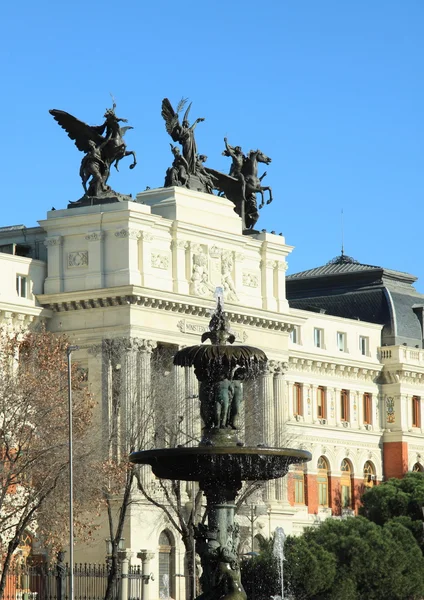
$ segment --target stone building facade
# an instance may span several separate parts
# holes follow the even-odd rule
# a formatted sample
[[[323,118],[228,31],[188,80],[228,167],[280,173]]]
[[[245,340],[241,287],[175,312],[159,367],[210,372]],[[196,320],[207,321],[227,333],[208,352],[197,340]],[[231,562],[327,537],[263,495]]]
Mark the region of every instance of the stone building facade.
[[[242,433],[247,442],[278,446],[287,445],[311,451],[313,459],[301,470],[293,470],[288,477],[268,484],[260,500],[266,510],[249,509],[239,518],[246,534],[245,551],[250,551],[250,534],[268,536],[278,525],[293,534],[329,516],[339,516],[356,510],[362,488],[413,469],[423,470],[424,460],[422,401],[424,397],[424,355],[419,305],[424,299],[412,288],[412,281],[390,272],[388,277],[397,289],[373,295],[392,299],[385,313],[351,310],[360,305],[360,290],[367,290],[362,303],[366,307],[373,283],[364,276],[365,264],[343,272],[342,259],[328,272],[298,274],[286,279],[287,261],[292,248],[283,237],[262,231],[243,236],[241,221],[226,199],[177,187],[144,191],[132,202],[50,211],[35,229],[0,228],[0,266],[4,283],[0,297],[1,318],[45,318],[50,330],[66,332],[81,349],[73,355],[87,371],[91,388],[99,402],[98,429],[109,428],[114,417],[113,396],[118,380],[122,403],[120,426],[125,436],[125,423],[148,405],[157,348],[166,348],[169,353],[184,345],[196,344],[208,325],[216,288],[222,288],[227,312],[237,341],[260,347],[269,355],[268,371],[255,386],[246,386]],[[124,545],[135,555],[142,548],[151,572],[156,575],[151,595],[158,598],[163,570],[169,569],[171,596],[184,598],[183,548],[175,531],[161,512],[142,500],[130,510]],[[200,433],[196,379],[191,369],[170,369],[165,372],[179,402],[185,406],[186,429],[193,445]],[[104,529],[93,543],[77,550],[76,559],[91,562],[105,559]],[[118,363],[108,364],[104,355],[90,351],[106,340],[127,340]],[[396,293],[414,297],[414,302],[393,302]],[[406,318],[416,327],[397,335]],[[17,276],[26,277],[24,296]],[[345,290],[338,278],[350,280]],[[340,302],[334,302],[337,288]]]

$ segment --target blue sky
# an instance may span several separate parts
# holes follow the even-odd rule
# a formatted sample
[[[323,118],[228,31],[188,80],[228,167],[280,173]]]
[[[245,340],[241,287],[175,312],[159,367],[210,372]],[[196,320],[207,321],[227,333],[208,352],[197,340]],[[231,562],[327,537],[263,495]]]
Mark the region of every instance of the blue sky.
[[[21,0],[2,4],[0,50],[3,87],[0,100],[4,136],[0,151],[2,207],[1,225],[19,224],[34,225],[53,206],[61,208],[82,195],[78,173],[81,155],[48,113],[49,108],[63,109],[91,124],[100,124],[112,92],[117,101],[117,112],[136,128],[127,134],[127,148],[136,150],[139,163],[131,172],[124,160],[110,182],[116,190],[134,195],[147,187],[160,187],[172,157],[160,111],[161,99],[167,95],[175,105],[183,95],[193,101],[191,117],[207,117],[197,128],[198,149],[209,157],[207,165],[227,172],[230,161],[221,155],[224,136],[244,149],[259,148],[272,159],[266,182],[273,187],[274,203],[264,208],[257,227],[282,232],[295,250],[289,259],[290,273],[323,264],[341,252],[341,212],[343,208],[345,252],[362,262],[410,272],[421,278],[416,287],[424,293],[424,263],[422,256],[424,213],[423,172],[424,128],[424,3],[420,0],[276,0],[269,2],[230,0],[201,1],[79,0],[53,2]]]

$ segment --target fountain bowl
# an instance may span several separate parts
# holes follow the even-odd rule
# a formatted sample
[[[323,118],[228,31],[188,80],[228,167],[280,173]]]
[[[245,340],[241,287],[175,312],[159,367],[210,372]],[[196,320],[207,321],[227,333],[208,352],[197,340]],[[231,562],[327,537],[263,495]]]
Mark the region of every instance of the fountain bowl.
[[[213,480],[218,481],[263,481],[283,477],[288,471],[291,464],[300,464],[311,460],[311,455],[308,451],[294,449],[259,447],[240,447],[203,446],[184,448],[180,447],[139,451],[133,452],[130,456],[130,462],[150,465],[154,474],[159,478],[166,479],[193,481]]]

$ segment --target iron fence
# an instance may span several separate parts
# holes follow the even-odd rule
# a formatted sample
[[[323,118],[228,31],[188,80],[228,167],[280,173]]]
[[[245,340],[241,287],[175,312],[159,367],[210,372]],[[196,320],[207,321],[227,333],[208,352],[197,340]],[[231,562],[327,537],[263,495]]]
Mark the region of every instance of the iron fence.
[[[26,565],[16,565],[7,573],[5,590],[0,600],[69,600],[69,571],[67,563],[52,563],[54,564]],[[86,564],[74,564],[74,600],[103,600],[105,596],[109,573],[109,568],[107,564]],[[139,566],[130,566],[126,575],[119,573],[112,590],[112,600],[142,600],[142,574]]]

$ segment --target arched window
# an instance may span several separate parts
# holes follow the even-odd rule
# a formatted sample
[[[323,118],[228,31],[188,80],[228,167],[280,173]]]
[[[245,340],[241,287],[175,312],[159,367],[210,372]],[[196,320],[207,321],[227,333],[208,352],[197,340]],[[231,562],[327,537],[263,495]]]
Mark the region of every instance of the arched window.
[[[325,457],[321,456],[318,460],[317,464],[318,474],[317,472],[318,495],[318,505],[326,507],[329,505],[328,492],[328,474],[329,468],[328,463]]]
[[[172,535],[169,531],[165,530],[161,532],[159,539],[159,597],[166,598],[175,597],[175,543]]]
[[[347,459],[343,459],[341,466],[341,478],[340,482],[341,488],[341,508],[352,508],[352,468],[350,463]]]
[[[375,484],[376,479],[375,468],[372,462],[368,461],[364,464],[363,474],[364,478],[364,486],[367,488],[373,487]]]
[[[412,469],[413,472],[424,472],[424,467],[418,462],[416,463],[415,463]]]

